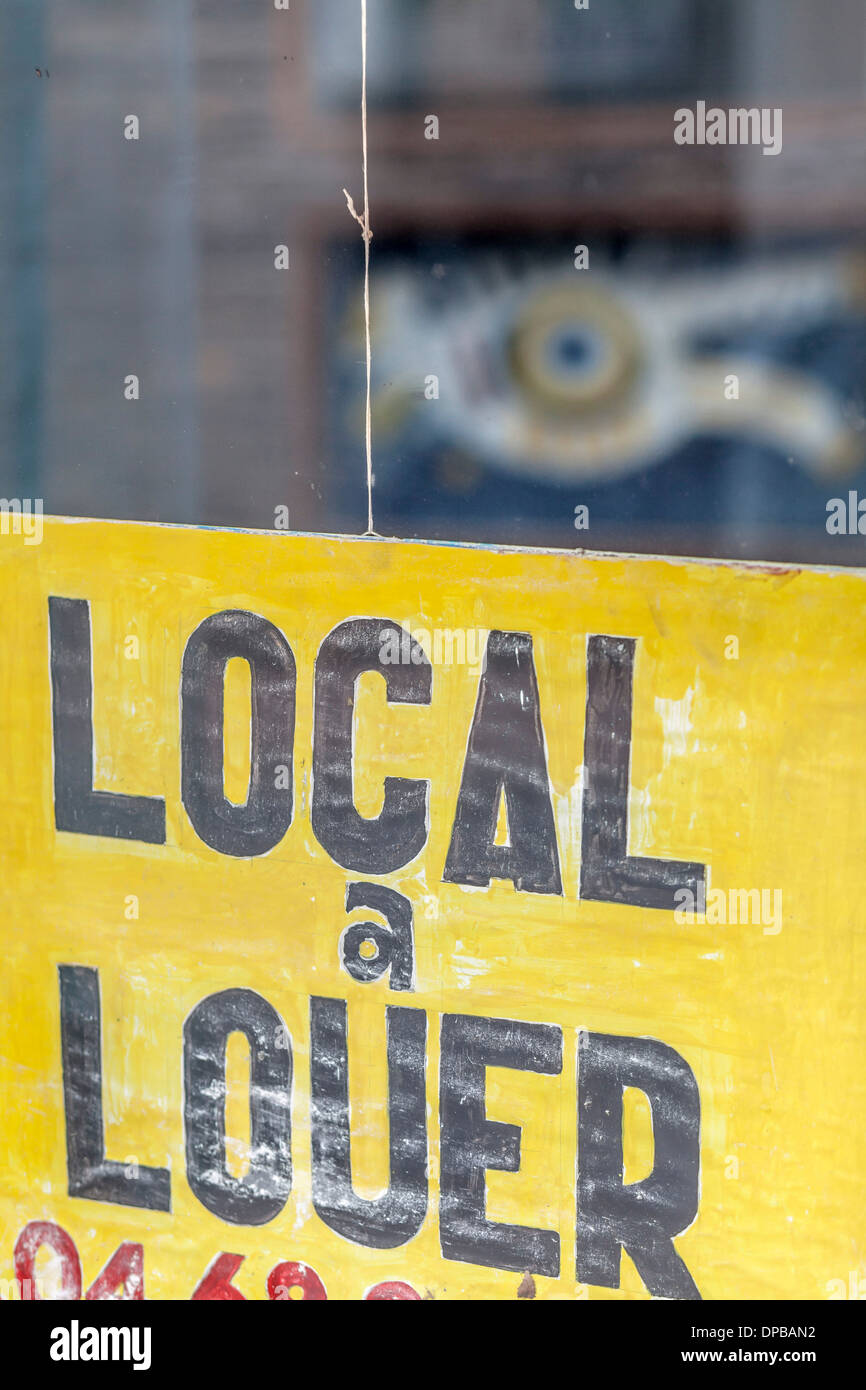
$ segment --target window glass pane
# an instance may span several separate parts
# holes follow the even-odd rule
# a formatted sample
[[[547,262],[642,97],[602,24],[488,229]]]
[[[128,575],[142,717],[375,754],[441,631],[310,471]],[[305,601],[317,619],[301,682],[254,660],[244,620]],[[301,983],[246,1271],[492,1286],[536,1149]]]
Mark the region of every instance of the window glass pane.
[[[831,24],[809,0],[656,0],[652,6],[610,1],[581,10],[557,0],[369,0],[368,129],[372,241],[374,523],[383,534],[816,562],[863,563],[857,505],[866,492],[866,270],[862,149],[866,12],[857,0],[833,0]],[[363,244],[342,190],[362,206],[359,8],[355,0],[292,0],[291,9],[211,1],[6,0],[0,15],[0,293],[0,485],[5,496],[42,496],[46,512],[268,528],[285,507],[293,530],[365,530]]]

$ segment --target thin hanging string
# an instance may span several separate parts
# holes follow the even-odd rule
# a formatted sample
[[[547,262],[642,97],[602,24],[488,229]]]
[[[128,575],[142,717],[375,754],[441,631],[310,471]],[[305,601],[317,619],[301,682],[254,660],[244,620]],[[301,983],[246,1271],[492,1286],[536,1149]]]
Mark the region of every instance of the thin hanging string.
[[[349,211],[361,228],[364,245],[364,295],[366,374],[365,429],[366,475],[368,509],[368,528],[364,535],[374,535],[372,494],[373,488],[371,405],[371,326],[370,303],[370,244],[372,237],[369,221],[368,165],[367,134],[367,0],[361,0],[362,52],[362,84],[361,107],[363,175],[363,216],[359,215],[349,192],[343,188]]]

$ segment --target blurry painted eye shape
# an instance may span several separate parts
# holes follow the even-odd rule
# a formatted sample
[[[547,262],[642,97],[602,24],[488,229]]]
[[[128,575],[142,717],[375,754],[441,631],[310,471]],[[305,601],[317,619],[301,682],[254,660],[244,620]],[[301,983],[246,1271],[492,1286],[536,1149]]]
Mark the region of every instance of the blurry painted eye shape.
[[[595,369],[606,348],[606,343],[585,324],[559,325],[551,332],[547,346],[547,353],[550,369],[563,375],[571,373],[585,374]]]
[[[538,293],[524,305],[511,333],[508,358],[516,384],[531,405],[541,410],[581,415],[624,403],[640,366],[640,345],[631,321],[611,297],[597,290],[568,288]]]

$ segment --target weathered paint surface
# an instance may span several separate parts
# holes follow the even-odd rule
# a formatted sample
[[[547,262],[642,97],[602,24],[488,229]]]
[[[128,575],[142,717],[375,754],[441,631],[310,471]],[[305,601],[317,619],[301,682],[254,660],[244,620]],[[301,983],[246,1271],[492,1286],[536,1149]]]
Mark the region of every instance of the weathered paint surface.
[[[45,1296],[85,1294],[181,1298],[214,1296],[344,1298],[620,1298],[669,1297],[818,1299],[849,1296],[864,1277],[864,882],[866,867],[866,577],[725,565],[53,520],[39,546],[0,542],[2,637],[3,961],[0,995],[0,1279],[33,1275]],[[619,1133],[626,1184],[646,1181],[648,1234],[625,1211],[626,1255],[604,1246],[604,1201],[617,1217]],[[364,669],[371,636],[409,624],[419,660]],[[488,669],[428,654],[443,631],[482,631]],[[685,885],[708,895],[706,911],[677,921],[672,896]],[[730,921],[734,895],[764,890],[755,920]],[[81,782],[92,737],[93,787]]]

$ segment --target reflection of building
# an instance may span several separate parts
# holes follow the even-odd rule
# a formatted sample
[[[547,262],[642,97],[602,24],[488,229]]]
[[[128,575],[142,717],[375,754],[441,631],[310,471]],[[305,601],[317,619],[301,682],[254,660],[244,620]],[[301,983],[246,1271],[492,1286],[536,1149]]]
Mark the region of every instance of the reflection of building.
[[[835,0],[831,25],[808,0],[656,0],[651,6],[608,0],[583,12],[557,0],[370,0],[370,158],[377,405],[377,516],[383,529],[406,533],[835,560],[859,559],[861,540],[830,539],[824,530],[822,452],[862,439],[866,374],[858,289],[840,266],[863,232],[866,194],[862,163],[866,15],[859,0]],[[3,493],[42,492],[47,510],[268,527],[282,503],[298,528],[363,529],[363,441],[357,404],[364,373],[353,335],[362,246],[341,191],[360,192],[358,0],[294,0],[289,12],[227,0],[51,4],[9,0],[3,14],[3,100],[19,137],[0,136],[0,208],[19,234],[0,243],[0,286],[25,285],[0,333]],[[658,346],[689,271],[708,314],[691,325],[702,356],[763,362],[767,409],[732,432],[709,428],[684,441],[669,418],[670,456],[660,462],[652,423],[711,389]],[[556,391],[592,397],[617,349],[631,362],[621,401],[642,389],[647,413],[635,446],[611,448],[608,427],[573,409],[582,495],[567,475],[551,478],[551,437],[568,433]],[[769,160],[752,148],[674,146],[673,110],[698,100],[784,106],[784,154]],[[509,417],[507,391],[493,422],[446,382],[486,313],[489,352],[516,371],[514,402],[535,400],[522,473],[512,427],[492,458]],[[775,283],[796,304],[796,280],[812,276],[826,288],[827,313],[753,312]],[[579,292],[570,258],[576,243],[589,244],[596,259]],[[739,331],[718,314],[722,284],[743,307]],[[594,525],[576,536],[570,516],[590,489]],[[442,377],[437,414],[419,408],[429,374]],[[408,412],[391,381],[414,365]],[[140,375],[141,400],[123,400],[124,375]],[[123,141],[126,113],[140,115],[141,140]],[[274,246],[289,246],[290,270],[274,270]],[[426,333],[445,368],[424,365]],[[428,113],[439,118],[439,140],[423,138]],[[573,285],[555,311],[545,307],[563,282]],[[516,340],[506,308],[510,298],[523,326]],[[850,485],[866,489],[853,451]],[[794,406],[792,381],[809,385]]]
[[[637,6],[629,0],[608,0],[575,17],[575,6],[536,0],[475,0],[470,6],[458,0],[369,0],[369,103],[377,108],[405,108],[433,100],[446,103],[591,101],[626,102],[664,95],[673,88],[700,94],[725,71],[725,49],[731,35],[714,0],[654,0],[653,5]],[[357,103],[357,73],[342,35],[355,22],[356,0],[321,0],[311,9],[317,90],[325,103],[347,109]]]
[[[40,271],[43,189],[41,104],[44,90],[32,56],[44,52],[41,8],[24,0],[11,0],[0,8],[0,256],[0,418],[0,453],[3,459],[3,484],[9,495],[33,494],[41,452],[41,409],[44,333],[43,285]]]

